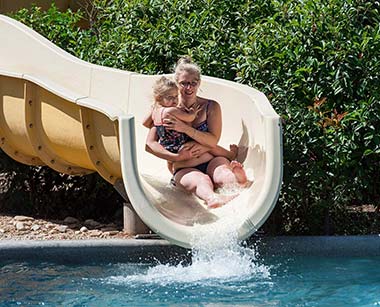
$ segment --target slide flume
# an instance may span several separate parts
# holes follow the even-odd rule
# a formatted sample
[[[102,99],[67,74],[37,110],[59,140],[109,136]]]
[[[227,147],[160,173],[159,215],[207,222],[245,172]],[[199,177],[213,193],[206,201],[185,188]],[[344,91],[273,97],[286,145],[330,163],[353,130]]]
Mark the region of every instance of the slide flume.
[[[243,240],[255,232],[266,220],[277,202],[282,179],[282,154],[281,121],[264,94],[248,86],[221,79],[203,76],[200,89],[201,95],[218,101],[221,105],[223,117],[223,128],[220,145],[227,147],[232,143],[239,144],[238,161],[242,162],[254,183],[235,199],[220,209],[208,210],[200,200],[169,185],[171,175],[167,169],[165,161],[145,152],[145,139],[148,131],[140,124],[152,101],[152,86],[159,76],[144,75],[95,65],[81,60],[67,53],[28,27],[8,17],[0,15],[0,143],[2,150],[15,160],[28,165],[46,165],[59,172],[74,175],[85,175],[95,171],[112,184],[123,182],[130,201],[138,215],[153,231],[175,244],[189,248],[197,227],[224,227],[228,225],[237,231],[238,240]]]

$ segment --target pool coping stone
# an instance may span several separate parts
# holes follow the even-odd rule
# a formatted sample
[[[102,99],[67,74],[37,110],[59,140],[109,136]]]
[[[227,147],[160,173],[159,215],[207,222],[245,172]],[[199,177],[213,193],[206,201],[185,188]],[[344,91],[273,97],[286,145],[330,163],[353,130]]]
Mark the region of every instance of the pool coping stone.
[[[191,261],[191,251],[172,244],[165,240],[157,239],[96,239],[92,240],[52,240],[46,241],[0,240],[0,263],[10,261],[43,261],[63,263],[120,262],[159,263],[176,263]],[[295,256],[299,255],[312,256],[380,256],[380,235],[346,236],[285,236],[271,237],[255,235],[245,242],[246,246],[254,247],[260,257],[277,256]]]

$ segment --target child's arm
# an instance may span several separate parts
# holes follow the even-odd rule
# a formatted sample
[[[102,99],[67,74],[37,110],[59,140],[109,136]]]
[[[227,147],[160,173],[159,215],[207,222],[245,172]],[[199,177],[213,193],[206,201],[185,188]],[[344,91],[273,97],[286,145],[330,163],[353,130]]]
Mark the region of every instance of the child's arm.
[[[150,110],[148,115],[147,113],[146,115],[143,119],[142,123],[146,128],[150,128],[153,127],[152,110]]]

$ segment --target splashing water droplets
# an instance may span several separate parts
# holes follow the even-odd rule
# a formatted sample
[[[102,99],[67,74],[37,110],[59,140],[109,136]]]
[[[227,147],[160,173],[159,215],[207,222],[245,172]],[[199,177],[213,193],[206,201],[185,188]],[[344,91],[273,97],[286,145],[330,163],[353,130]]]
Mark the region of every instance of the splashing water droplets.
[[[124,283],[154,284],[163,286],[175,284],[193,284],[213,286],[231,282],[240,282],[252,279],[253,277],[262,280],[266,280],[270,279],[270,272],[268,266],[257,264],[257,254],[254,249],[241,246],[238,242],[237,238],[237,234],[232,224],[230,227],[227,220],[222,226],[220,223],[213,225],[195,225],[192,243],[192,264],[186,265],[181,263],[177,265],[161,264],[151,267],[143,274],[137,274],[124,277],[112,277],[108,279],[108,282],[121,284]]]

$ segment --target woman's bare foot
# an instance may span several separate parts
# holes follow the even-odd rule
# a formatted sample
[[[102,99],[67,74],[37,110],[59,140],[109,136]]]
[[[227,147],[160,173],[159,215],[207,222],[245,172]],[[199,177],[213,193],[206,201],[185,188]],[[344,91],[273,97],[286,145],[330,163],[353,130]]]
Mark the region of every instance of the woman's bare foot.
[[[213,209],[218,208],[224,205],[230,201],[238,196],[238,194],[233,194],[235,195],[215,195],[206,201],[207,206],[209,209]]]
[[[232,171],[235,176],[236,179],[239,184],[244,186],[246,185],[248,181],[246,173],[242,165],[242,164],[237,161],[233,160],[235,161],[231,161],[230,166]]]
[[[238,150],[239,150],[237,145],[233,144],[231,144],[230,147],[230,154],[228,158],[230,159],[228,160],[232,160],[231,161],[236,159],[238,154]]]

